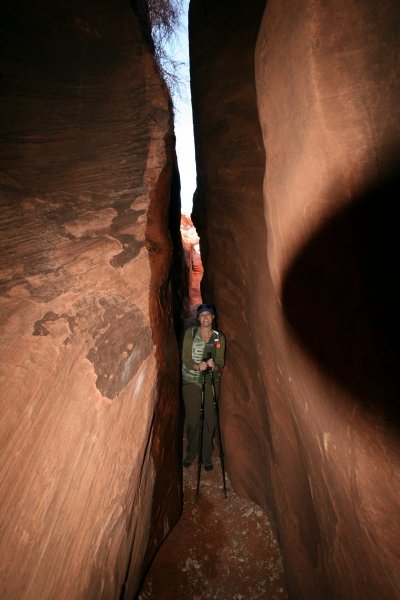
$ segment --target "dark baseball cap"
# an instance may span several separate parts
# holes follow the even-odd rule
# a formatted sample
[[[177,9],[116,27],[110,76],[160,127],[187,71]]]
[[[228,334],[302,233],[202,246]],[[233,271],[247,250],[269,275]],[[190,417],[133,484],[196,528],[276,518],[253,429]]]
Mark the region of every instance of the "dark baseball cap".
[[[216,313],[214,305],[205,303],[204,304],[200,304],[197,308],[197,316],[205,312],[209,312],[210,314],[215,315]]]

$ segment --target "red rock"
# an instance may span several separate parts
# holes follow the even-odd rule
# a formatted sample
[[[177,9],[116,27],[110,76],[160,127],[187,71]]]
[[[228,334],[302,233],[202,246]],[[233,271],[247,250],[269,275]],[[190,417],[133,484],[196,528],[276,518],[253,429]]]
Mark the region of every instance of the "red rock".
[[[221,416],[227,467],[235,491],[259,503],[266,511],[279,534],[290,597],[313,599],[399,598],[399,459],[398,422],[399,360],[398,293],[393,283],[398,269],[394,207],[398,197],[398,42],[399,4],[391,0],[350,4],[338,0],[330,3],[268,1],[262,21],[263,3],[192,1],[190,9],[190,50],[198,183],[192,216],[200,237],[205,272],[202,285],[208,299],[217,305],[220,327],[227,336],[227,362],[221,389]]]
[[[174,155],[170,102],[129,1],[43,4],[13,0],[2,4],[2,102],[0,295],[2,416],[1,427],[1,597],[5,600],[119,598],[123,589],[128,597],[133,597],[144,569],[158,545],[177,520],[180,510],[177,431],[178,356],[172,324],[171,293],[168,281],[172,258],[167,223]]]
[[[185,262],[187,267],[188,275],[189,305],[186,310],[187,316],[191,314],[195,306],[202,302],[201,289],[201,282],[204,271],[201,258],[200,247],[200,240],[196,230],[189,216],[181,214],[181,233]]]

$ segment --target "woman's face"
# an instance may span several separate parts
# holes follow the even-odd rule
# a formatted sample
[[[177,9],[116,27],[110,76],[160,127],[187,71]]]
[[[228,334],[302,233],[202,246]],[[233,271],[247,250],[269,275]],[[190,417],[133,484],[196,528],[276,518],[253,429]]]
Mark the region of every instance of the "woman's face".
[[[205,311],[200,314],[198,318],[201,326],[210,326],[212,323],[214,316],[209,312]]]

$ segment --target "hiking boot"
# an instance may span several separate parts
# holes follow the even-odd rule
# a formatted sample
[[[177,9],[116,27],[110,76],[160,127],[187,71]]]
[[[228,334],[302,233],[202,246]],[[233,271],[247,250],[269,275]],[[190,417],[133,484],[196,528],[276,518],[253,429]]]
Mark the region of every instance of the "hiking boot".
[[[203,460],[204,469],[205,471],[209,471],[213,470],[213,463],[211,459],[209,458],[207,458]]]
[[[184,458],[183,462],[183,466],[185,467],[189,467],[192,465],[194,458],[193,454],[187,453]]]

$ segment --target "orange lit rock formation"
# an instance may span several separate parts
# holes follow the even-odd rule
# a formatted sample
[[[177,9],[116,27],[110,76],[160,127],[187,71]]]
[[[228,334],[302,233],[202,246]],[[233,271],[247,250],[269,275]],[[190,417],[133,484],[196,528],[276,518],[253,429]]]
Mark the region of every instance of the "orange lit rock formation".
[[[362,1],[261,0],[191,0],[190,35],[198,184],[193,215],[207,272],[202,284],[205,298],[218,306],[218,324],[227,336],[227,361],[221,393],[221,420],[229,479],[237,492],[260,504],[267,512],[281,542],[289,597],[298,600],[397,600],[399,596],[399,316],[397,225],[399,120],[398,56],[399,4],[396,0]],[[2,136],[0,174],[0,346],[1,418],[0,595],[3,600],[131,600],[154,551],[179,517],[181,503],[178,439],[179,360],[173,322],[187,293],[179,233],[178,179],[175,162],[171,107],[150,51],[144,0],[75,1],[4,0],[0,7]],[[180,289],[173,289],[173,267],[180,271]]]
[[[189,316],[191,309],[202,302],[200,286],[203,273],[203,267],[200,254],[199,237],[195,228],[189,216],[182,214],[181,219],[181,227],[180,227],[185,260],[188,274],[188,279],[189,305],[186,309]]]
[[[227,336],[227,361],[221,393],[221,416],[227,466],[235,489],[261,504],[269,512],[279,534],[291,599],[394,600],[400,596],[399,527],[399,346],[397,228],[394,212],[398,197],[399,94],[398,65],[399,4],[395,0],[317,3],[306,0],[280,1],[255,2],[192,0],[190,10],[191,70],[198,180],[193,218],[200,235],[206,297],[218,305],[220,327]]]
[[[171,246],[167,226],[174,155],[170,105],[144,34],[128,0],[47,3],[13,0],[2,2],[1,34],[3,49],[1,60],[2,80],[1,209],[0,294],[1,362],[1,476],[0,595],[3,600],[67,600],[133,597],[146,561],[176,521],[180,510],[177,437],[178,358],[172,325],[170,284]]]

